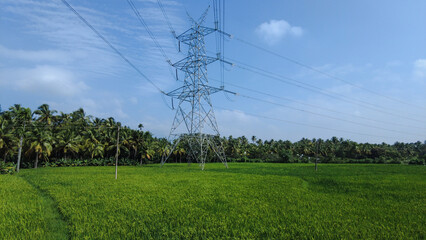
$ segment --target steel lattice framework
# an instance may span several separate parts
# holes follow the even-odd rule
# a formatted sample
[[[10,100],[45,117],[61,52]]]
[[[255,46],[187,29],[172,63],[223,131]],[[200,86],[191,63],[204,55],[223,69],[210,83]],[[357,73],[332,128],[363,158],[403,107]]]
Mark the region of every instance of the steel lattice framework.
[[[204,37],[214,32],[219,32],[224,35],[220,30],[202,26],[207,13],[207,9],[197,22],[191,18],[192,23],[192,27],[177,37],[179,44],[184,42],[188,47],[188,52],[187,57],[171,65],[186,74],[182,86],[166,94],[177,100],[178,105],[169,136],[169,141],[174,139],[174,145],[168,151],[164,151],[162,159],[162,165],[165,163],[178,144],[184,142],[188,148],[186,150],[189,157],[199,163],[203,170],[208,156],[208,152],[213,151],[215,156],[227,167],[226,157],[220,140],[218,127],[212,105],[210,95],[222,91],[226,91],[222,85],[221,88],[210,86],[208,82],[207,65],[216,61],[220,61],[224,62],[219,53],[216,57],[207,56],[205,46]]]

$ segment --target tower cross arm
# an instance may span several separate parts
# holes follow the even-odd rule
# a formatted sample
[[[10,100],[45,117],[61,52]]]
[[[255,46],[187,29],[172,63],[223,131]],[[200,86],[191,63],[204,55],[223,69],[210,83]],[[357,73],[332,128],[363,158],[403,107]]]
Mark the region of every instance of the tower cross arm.
[[[186,44],[190,44],[191,41],[195,40],[200,36],[198,35],[206,36],[218,30],[215,30],[217,29],[201,26],[197,26],[189,29],[177,37],[178,40]]]
[[[187,86],[183,86],[169,92],[165,94],[170,97],[179,99],[184,100],[190,96],[194,96],[198,94],[198,92],[209,95],[212,94],[222,91],[228,93],[235,95],[237,95],[237,93],[227,90],[221,87],[220,88],[203,84],[201,89],[194,90],[196,89],[191,89]]]
[[[182,92],[185,87],[186,86],[183,86],[178,88],[174,90],[165,94],[170,97],[175,97],[175,98],[182,94]]]
[[[178,69],[183,71],[188,72],[188,69],[192,67],[196,67],[199,66],[198,62],[202,61],[201,65],[208,65],[218,60],[220,60],[216,57],[203,56],[202,58],[198,59],[194,59],[191,57],[187,57],[171,65],[174,67]]]

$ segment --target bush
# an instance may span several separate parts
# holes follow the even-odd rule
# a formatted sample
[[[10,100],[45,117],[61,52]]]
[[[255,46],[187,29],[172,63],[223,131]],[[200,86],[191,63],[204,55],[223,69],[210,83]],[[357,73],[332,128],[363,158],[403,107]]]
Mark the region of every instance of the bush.
[[[14,174],[15,172],[16,167],[14,163],[8,162],[10,163],[4,163],[3,161],[1,162],[0,163],[0,174]]]
[[[424,165],[424,160],[421,160],[423,159],[413,157],[413,158],[408,159],[408,164],[419,165]]]
[[[393,158],[395,159],[387,159],[386,163],[391,164],[400,164],[401,162],[402,161],[398,158]]]

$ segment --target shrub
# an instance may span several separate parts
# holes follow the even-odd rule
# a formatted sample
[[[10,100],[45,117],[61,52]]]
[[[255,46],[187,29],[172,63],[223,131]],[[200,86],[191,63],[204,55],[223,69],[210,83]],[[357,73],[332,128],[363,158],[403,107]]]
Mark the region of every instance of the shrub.
[[[424,165],[424,161],[422,159],[414,157],[413,157],[409,159],[408,160],[408,164],[420,165]]]
[[[14,174],[15,172],[16,167],[14,163],[8,162],[10,163],[4,163],[3,161],[1,162],[0,163],[0,174]]]

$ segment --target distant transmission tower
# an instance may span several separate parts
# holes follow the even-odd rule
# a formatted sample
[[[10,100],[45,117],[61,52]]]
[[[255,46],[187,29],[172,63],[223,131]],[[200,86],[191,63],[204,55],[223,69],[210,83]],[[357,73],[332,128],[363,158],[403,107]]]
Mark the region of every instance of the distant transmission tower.
[[[205,20],[208,10],[208,8],[197,21],[191,18],[192,27],[180,35],[176,37],[179,42],[179,50],[181,42],[188,46],[188,52],[187,57],[173,64],[176,69],[176,77],[178,77],[177,70],[181,70],[186,74],[182,86],[166,94],[178,100],[178,104],[169,136],[169,140],[175,140],[173,147],[164,153],[162,158],[161,165],[164,165],[176,147],[181,142],[186,143],[188,147],[187,152],[191,160],[198,162],[203,170],[208,156],[209,150],[215,156],[227,167],[226,157],[220,139],[219,132],[210,97],[211,94],[222,91],[229,92],[224,89],[223,82],[220,88],[209,86],[206,66],[216,61],[226,62],[219,52],[216,57],[207,56],[205,46],[204,37],[214,32],[230,36],[218,29],[217,20],[215,28],[211,28],[202,26]]]

